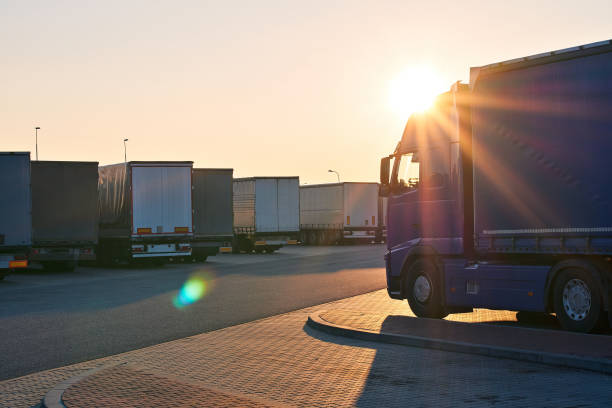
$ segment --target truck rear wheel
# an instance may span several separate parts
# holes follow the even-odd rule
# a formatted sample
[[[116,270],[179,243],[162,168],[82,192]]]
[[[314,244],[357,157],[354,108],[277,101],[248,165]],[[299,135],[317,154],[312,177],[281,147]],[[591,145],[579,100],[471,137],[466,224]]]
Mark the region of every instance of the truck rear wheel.
[[[573,267],[562,270],[556,278],[554,285],[554,296],[553,301],[555,313],[562,327],[567,330],[586,333],[602,328],[605,324],[605,317],[602,308],[602,298],[599,286],[592,274],[588,271],[577,267]]]
[[[411,309],[416,316],[430,318],[442,318],[446,316],[442,302],[442,286],[440,280],[440,275],[435,265],[432,261],[425,259],[419,259],[410,266],[403,280],[403,290]]]

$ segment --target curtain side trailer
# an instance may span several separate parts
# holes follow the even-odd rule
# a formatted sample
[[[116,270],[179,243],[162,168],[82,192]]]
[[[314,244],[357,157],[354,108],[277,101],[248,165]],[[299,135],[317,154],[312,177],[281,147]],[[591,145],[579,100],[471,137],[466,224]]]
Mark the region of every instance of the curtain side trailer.
[[[31,212],[30,152],[0,152],[0,280],[14,270],[28,267],[28,253],[30,249],[32,235]]]
[[[100,167],[98,188],[100,216],[98,257],[101,262],[106,263],[147,259],[162,263],[171,258],[183,258],[191,256],[191,242],[193,237],[192,190],[192,162],[159,162],[134,161]]]
[[[193,260],[204,261],[209,256],[215,255],[219,252],[231,252],[233,237],[233,169],[193,169],[193,190],[194,236],[192,243]]]
[[[288,244],[297,244],[299,235],[299,177],[252,177],[234,179],[233,186],[234,232],[234,252],[250,251],[261,252],[272,252]]]
[[[417,316],[440,318],[449,313],[464,312],[476,308],[555,313],[562,326],[568,330],[588,332],[605,326],[612,311],[612,189],[608,179],[612,169],[612,42],[604,41],[471,69],[470,86],[456,83],[448,93],[441,95],[430,112],[412,116],[394,153],[381,161],[382,193],[388,197],[388,225],[386,262],[388,294],[393,298],[406,299]]]
[[[39,262],[46,268],[74,269],[79,260],[88,261],[95,260],[95,250],[98,239],[98,162],[43,161],[31,161],[32,203],[32,225],[33,231],[32,248],[28,259],[33,262]]]
[[[335,183],[300,186],[300,218],[301,240],[304,244],[317,245],[327,245],[351,242],[371,242],[379,238],[380,231],[379,187],[378,183],[360,182]]]

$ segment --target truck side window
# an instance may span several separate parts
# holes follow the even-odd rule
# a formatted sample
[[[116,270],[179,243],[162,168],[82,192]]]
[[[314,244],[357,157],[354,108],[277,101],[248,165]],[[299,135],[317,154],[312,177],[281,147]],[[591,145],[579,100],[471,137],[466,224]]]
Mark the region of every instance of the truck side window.
[[[417,189],[419,184],[419,157],[417,152],[413,152],[396,157],[396,162],[394,166],[394,170],[393,185],[394,183],[398,193],[403,193]]]
[[[421,171],[422,176],[421,183],[422,187],[430,188],[441,187],[447,184],[449,175],[449,154],[448,149],[438,147],[427,150],[423,152]]]

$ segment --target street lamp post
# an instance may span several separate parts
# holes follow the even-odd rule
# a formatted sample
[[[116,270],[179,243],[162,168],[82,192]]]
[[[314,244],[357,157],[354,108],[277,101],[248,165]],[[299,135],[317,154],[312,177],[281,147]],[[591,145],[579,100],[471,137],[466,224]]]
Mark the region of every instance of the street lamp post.
[[[38,150],[37,137],[37,133],[40,128],[41,127],[35,127],[36,141],[35,140],[36,152],[36,159],[38,162]]]
[[[129,140],[126,138],[123,140],[124,144],[124,162],[127,163],[127,157],[126,142]]]
[[[328,170],[329,173],[335,173],[337,177],[338,181],[339,184],[340,180],[340,177],[338,172],[334,170],[330,170],[332,169]]]

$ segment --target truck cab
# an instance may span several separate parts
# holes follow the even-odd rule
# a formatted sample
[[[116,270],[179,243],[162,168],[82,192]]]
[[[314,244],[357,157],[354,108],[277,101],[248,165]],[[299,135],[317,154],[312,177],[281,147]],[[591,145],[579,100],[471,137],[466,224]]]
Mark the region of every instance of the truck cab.
[[[386,256],[388,292],[392,298],[401,299],[406,297],[404,276],[394,272],[403,270],[406,265],[420,258],[437,263],[437,257],[461,256],[465,253],[464,242],[464,212],[463,157],[461,153],[460,137],[469,138],[469,132],[461,127],[460,115],[466,116],[470,113],[460,106],[469,91],[465,85],[455,84],[450,91],[438,97],[433,109],[411,116],[406,125],[402,138],[392,155],[383,159],[381,165],[381,193],[388,198],[387,252]],[[424,300],[433,295],[434,282],[416,277],[420,300]],[[436,297],[441,296],[442,286],[436,290]],[[470,141],[463,141],[466,146]],[[442,315],[440,311],[434,315]]]

